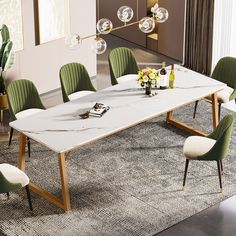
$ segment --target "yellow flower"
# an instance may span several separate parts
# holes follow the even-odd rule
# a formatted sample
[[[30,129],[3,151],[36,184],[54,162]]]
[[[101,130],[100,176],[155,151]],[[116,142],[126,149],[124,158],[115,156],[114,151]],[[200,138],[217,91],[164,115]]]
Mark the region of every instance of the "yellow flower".
[[[154,79],[155,78],[155,74],[154,73],[150,73],[149,75],[150,79]]]
[[[143,78],[143,82],[148,82],[149,79],[148,76],[144,75]]]
[[[151,82],[154,86],[156,84],[156,80],[151,80]]]
[[[152,73],[156,74],[157,72],[157,70],[156,69],[152,69]]]
[[[143,74],[143,72],[141,71],[140,72],[139,70],[138,75],[140,78]]]

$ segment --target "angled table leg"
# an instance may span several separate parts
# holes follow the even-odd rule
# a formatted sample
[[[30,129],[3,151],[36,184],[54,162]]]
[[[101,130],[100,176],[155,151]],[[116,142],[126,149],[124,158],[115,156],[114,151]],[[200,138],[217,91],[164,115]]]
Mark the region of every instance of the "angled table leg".
[[[68,183],[67,171],[66,167],[65,154],[63,153],[59,153],[61,154],[58,154],[59,167],[60,171],[61,184],[62,196],[62,200],[58,198],[52,194],[48,192],[42,188],[31,182],[29,185],[31,190],[32,190],[41,196],[45,198],[54,204],[63,209],[66,211],[72,210],[71,209],[70,197]]]
[[[211,95],[212,103],[212,116],[213,124],[213,128],[216,128],[219,122],[218,108],[218,104],[217,93],[215,93]]]
[[[25,150],[26,140],[26,136],[24,134],[20,133],[19,136],[20,141],[19,148],[19,161],[18,166],[20,170],[25,171]]]
[[[182,122],[181,122],[173,117],[173,111],[171,111],[167,113],[166,123],[167,121],[167,123],[172,125],[178,128],[186,131],[190,133],[195,135],[206,136],[206,134],[205,133],[194,128]]]
[[[60,171],[61,183],[62,188],[62,192],[64,208],[66,211],[71,210],[70,197],[68,183],[68,178],[66,164],[65,155],[64,153],[60,153],[59,155],[58,153],[58,158]]]
[[[206,136],[206,134],[205,133],[194,128],[174,118],[173,113],[173,111],[171,111],[167,113],[167,115],[166,122],[176,127],[191,133],[195,135]],[[212,111],[213,129],[214,127],[215,129],[219,122],[218,113],[218,106],[217,93],[215,93],[211,95],[212,103]]]
[[[29,185],[30,189],[59,207],[67,211],[71,210],[70,197],[68,183],[67,170],[66,168],[65,155],[64,153],[60,153],[59,155],[58,153],[58,159],[60,172],[61,184],[62,195],[63,199],[62,200],[58,198],[52,194],[48,192],[34,183],[30,182]],[[19,168],[23,171],[25,171],[25,155],[26,137],[24,134],[20,133],[20,137],[19,156],[19,165],[18,163]]]

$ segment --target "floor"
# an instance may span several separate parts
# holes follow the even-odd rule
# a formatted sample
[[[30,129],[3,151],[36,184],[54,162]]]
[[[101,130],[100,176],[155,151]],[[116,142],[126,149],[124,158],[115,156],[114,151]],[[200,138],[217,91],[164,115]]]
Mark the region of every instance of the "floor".
[[[158,235],[163,236],[178,235],[185,236],[200,236],[211,235],[213,236],[236,235],[236,195],[226,200],[187,219],[158,234]],[[132,48],[140,67],[150,66],[156,68],[160,68],[160,63],[165,60],[167,64],[177,63],[180,64],[172,59],[166,57],[143,49],[133,44],[110,35],[104,37],[108,44],[108,50],[103,54],[98,56],[97,75],[92,81],[97,90],[110,86],[110,82],[108,62],[107,63],[108,54],[113,47],[123,46]],[[55,91],[53,92],[42,96],[43,103],[48,107],[51,107],[56,105],[62,103],[61,91]],[[0,143],[7,140],[9,128],[8,123],[9,118],[7,113],[5,111],[4,121],[0,128]],[[236,107],[234,103],[226,105],[228,109],[236,111]]]
[[[236,235],[235,231],[236,229],[236,195],[230,198],[191,217],[165,230],[157,235],[160,236],[173,236],[171,235],[179,236],[177,235],[186,236],[190,236],[188,235],[195,236],[232,236]]]

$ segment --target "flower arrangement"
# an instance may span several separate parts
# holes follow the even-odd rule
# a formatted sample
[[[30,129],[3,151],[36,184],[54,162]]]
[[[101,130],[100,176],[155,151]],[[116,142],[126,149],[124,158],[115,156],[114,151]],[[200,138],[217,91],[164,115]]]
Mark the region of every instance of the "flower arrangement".
[[[146,68],[141,70],[138,72],[138,81],[142,87],[149,87],[153,86],[157,87],[157,84],[159,77],[158,71],[155,69],[150,68]]]

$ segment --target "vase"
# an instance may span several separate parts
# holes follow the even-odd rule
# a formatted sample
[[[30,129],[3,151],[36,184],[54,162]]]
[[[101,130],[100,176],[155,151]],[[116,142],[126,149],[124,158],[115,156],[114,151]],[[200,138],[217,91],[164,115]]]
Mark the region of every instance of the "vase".
[[[3,110],[8,109],[8,104],[7,95],[5,94],[0,94],[0,110]]]
[[[145,91],[146,95],[150,95],[151,93],[151,85],[148,85],[145,89]]]

